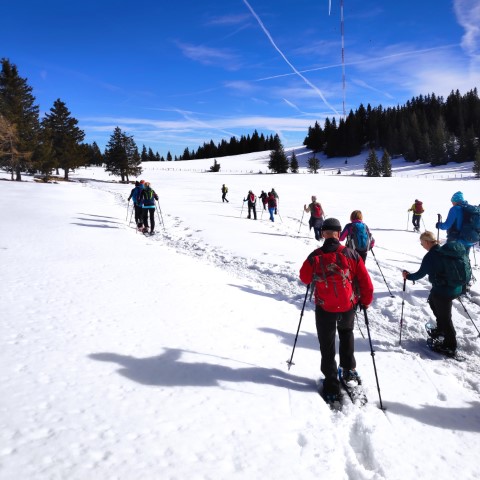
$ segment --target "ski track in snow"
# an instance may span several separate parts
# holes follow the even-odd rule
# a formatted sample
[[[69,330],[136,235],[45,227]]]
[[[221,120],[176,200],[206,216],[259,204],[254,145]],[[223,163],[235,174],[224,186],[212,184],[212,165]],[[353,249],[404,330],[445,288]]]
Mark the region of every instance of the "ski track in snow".
[[[444,402],[449,394],[441,387],[442,377],[452,379],[473,392],[480,398],[480,382],[478,378],[478,358],[480,354],[478,335],[459,302],[454,300],[453,312],[460,349],[466,354],[467,360],[461,363],[451,359],[444,359],[427,348],[424,321],[417,321],[422,318],[431,319],[431,312],[426,300],[430,285],[426,279],[421,279],[413,288],[411,283],[407,282],[406,292],[402,292],[403,282],[398,274],[400,265],[388,263],[389,249],[377,247],[375,257],[369,253],[367,267],[375,288],[374,302],[367,312],[374,351],[377,359],[384,353],[389,352],[413,358],[418,368],[417,372],[434,391],[437,398]],[[298,265],[284,266],[236,256],[227,250],[207,244],[177,216],[161,212],[167,229],[157,224],[157,233],[149,238],[137,233],[134,226],[125,228],[138,235],[140,241],[159,242],[181,254],[198,258],[227,271],[236,277],[254,284],[259,289],[279,300],[291,303],[301,309],[305,295],[305,287],[298,279]],[[333,412],[324,404],[321,412],[330,411],[330,421],[336,426],[334,442],[344,443],[343,439],[348,438],[350,443],[343,445],[343,458],[337,460],[345,463],[344,472],[350,480],[381,480],[386,478],[381,459],[375,458],[374,438],[376,428],[380,431],[391,428],[387,410],[385,416],[378,408],[376,385],[366,387],[369,403],[363,409],[349,403],[339,412]],[[279,234],[298,239],[300,243],[307,244],[306,238],[296,233],[298,229],[298,220],[287,216],[271,226]],[[88,180],[87,185],[91,188],[98,188],[114,195],[117,203],[123,208],[127,206],[126,195],[109,189],[107,184]],[[480,318],[480,295],[473,291],[470,299],[462,299],[472,318]],[[398,336],[403,301],[403,314],[402,345],[394,344],[386,339]],[[359,312],[356,326],[368,340],[363,315]],[[301,449],[313,448],[301,434],[296,441]],[[422,259],[402,252],[408,262],[417,263]],[[384,278],[398,277],[394,284],[386,286]],[[39,432],[40,436],[49,432]]]

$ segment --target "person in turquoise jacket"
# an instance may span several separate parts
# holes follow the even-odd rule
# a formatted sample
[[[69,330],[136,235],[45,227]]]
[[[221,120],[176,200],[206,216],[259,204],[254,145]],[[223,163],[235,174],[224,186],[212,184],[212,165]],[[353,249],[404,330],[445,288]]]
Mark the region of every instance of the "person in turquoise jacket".
[[[451,198],[452,206],[449,211],[447,218],[444,222],[437,222],[436,228],[442,230],[447,230],[447,242],[457,241],[463,244],[466,250],[467,256],[470,254],[470,250],[474,243],[469,242],[462,238],[461,239],[460,233],[463,223],[463,207],[469,204],[464,199],[463,192],[457,191]]]
[[[150,233],[153,234],[155,226],[155,201],[158,201],[159,198],[155,191],[151,188],[149,182],[145,182],[144,187],[140,194],[139,201],[143,210],[143,230],[145,233],[148,232],[148,218],[150,214]]]
[[[455,286],[439,285],[435,284],[436,260],[437,253],[440,248],[439,243],[432,232],[426,231],[420,235],[421,245],[428,251],[422,260],[420,268],[417,272],[413,273],[403,270],[403,279],[414,281],[421,279],[428,274],[429,280],[433,285],[428,298],[428,302],[437,322],[437,326],[436,337],[443,336],[444,340],[440,347],[448,355],[454,356],[457,348],[456,333],[452,320],[452,305],[453,299],[457,298],[462,292],[462,286]]]

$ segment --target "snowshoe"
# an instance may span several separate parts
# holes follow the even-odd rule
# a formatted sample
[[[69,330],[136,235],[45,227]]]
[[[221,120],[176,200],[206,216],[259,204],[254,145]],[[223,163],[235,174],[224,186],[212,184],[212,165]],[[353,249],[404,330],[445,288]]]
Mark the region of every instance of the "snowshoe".
[[[368,401],[367,397],[362,385],[362,381],[356,370],[345,371],[342,367],[338,367],[338,377],[341,385],[349,397],[352,402],[357,405],[361,406],[365,405]]]

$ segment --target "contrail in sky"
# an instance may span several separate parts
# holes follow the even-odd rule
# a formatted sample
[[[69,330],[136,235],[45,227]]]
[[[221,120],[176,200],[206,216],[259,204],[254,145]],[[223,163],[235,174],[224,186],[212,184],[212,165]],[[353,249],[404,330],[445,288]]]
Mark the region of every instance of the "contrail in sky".
[[[327,106],[338,115],[340,115],[338,111],[331,105],[328,102],[321,91],[306,78],[294,67],[275,43],[269,32],[266,28],[261,20],[253,9],[250,5],[247,0],[242,0],[249,9],[268,38],[273,47],[274,47],[284,60],[288,64],[295,74],[299,76],[304,82],[316,91]]]

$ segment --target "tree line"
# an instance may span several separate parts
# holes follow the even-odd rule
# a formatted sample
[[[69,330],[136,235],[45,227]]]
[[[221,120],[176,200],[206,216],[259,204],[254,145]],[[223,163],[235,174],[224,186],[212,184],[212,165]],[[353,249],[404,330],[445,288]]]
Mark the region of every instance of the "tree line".
[[[335,118],[325,120],[323,129],[317,121],[313,127],[309,127],[307,136],[304,141],[305,146],[317,153],[322,152],[328,157],[348,157],[358,155],[364,148],[386,150],[392,157],[403,156],[406,161],[428,163],[433,166],[445,164],[452,161],[460,163],[474,160],[480,147],[480,101],[476,87],[462,96],[459,91],[452,91],[446,100],[433,94],[413,98],[404,105],[385,109],[381,105],[373,109],[369,104],[366,108],[361,104],[355,112],[351,111],[345,119],[340,119],[338,126]]]
[[[321,152],[330,157],[358,155],[365,147],[372,151],[364,167],[369,176],[391,176],[390,156],[402,155],[406,160],[441,165],[451,161],[461,162],[474,160],[474,172],[480,177],[480,102],[476,87],[462,97],[458,91],[450,93],[446,101],[434,95],[416,97],[402,107],[391,108],[360,106],[355,112],[351,111],[345,119],[341,118],[338,125],[335,118],[326,118],[323,128],[316,122],[309,130],[303,144],[314,152],[307,162],[309,171],[315,174],[321,166],[317,154]],[[106,171],[126,182],[132,176],[141,175],[141,162],[166,160],[144,144],[140,153],[133,138],[116,126],[103,153],[96,143],[84,143],[85,133],[79,128],[78,123],[61,99],[56,100],[48,113],[41,119],[31,86],[19,74],[16,66],[6,58],[0,60],[0,168],[10,172],[13,179],[21,180],[22,172],[39,173],[47,180],[53,171],[63,170],[65,180],[69,179],[69,173],[79,167],[93,165],[104,166]],[[219,157],[270,150],[269,169],[276,173],[298,172],[298,162],[294,151],[289,161],[278,135],[265,136],[255,131],[251,134],[215,144],[212,140],[191,151],[186,147],[182,156],[173,158],[168,151],[166,161]],[[381,162],[371,158],[375,149],[384,149],[384,155]]]

